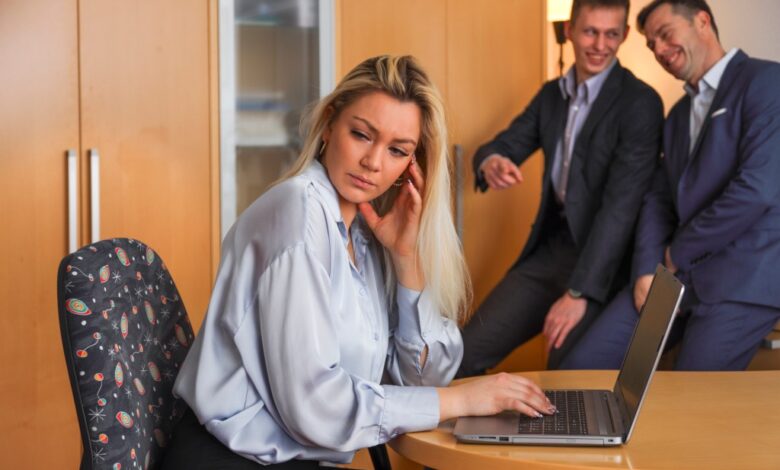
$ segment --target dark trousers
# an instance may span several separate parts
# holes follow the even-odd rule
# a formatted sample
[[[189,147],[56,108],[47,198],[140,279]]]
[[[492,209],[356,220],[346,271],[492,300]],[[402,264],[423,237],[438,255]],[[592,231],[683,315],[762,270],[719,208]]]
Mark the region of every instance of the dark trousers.
[[[183,469],[192,470],[258,470],[262,469],[285,470],[300,470],[319,469],[319,463],[315,461],[296,460],[265,466],[241,456],[233,452],[219,441],[200,424],[192,411],[188,410],[174,430],[173,437],[164,457],[161,467],[164,470],[179,470]]]
[[[554,302],[567,292],[569,279],[580,254],[563,219],[552,223],[541,243],[533,252],[515,265],[492,291],[480,306],[462,331],[464,346],[464,355],[457,377],[465,377],[484,374],[486,369],[494,367],[514,349],[534,337],[542,331],[547,313]],[[583,334],[601,309],[603,305],[589,300],[587,310],[582,320],[573,328],[560,348],[551,350],[548,360],[548,368],[556,369],[560,361]]]
[[[687,286],[680,313],[674,323],[667,342],[667,349],[679,343],[680,347],[674,366],[675,370],[742,370],[746,369],[764,337],[769,333],[780,317],[780,312],[777,308],[734,302],[725,302],[710,304],[699,301],[691,287]],[[620,369],[639,316],[633,302],[633,287],[623,290],[607,307],[561,365],[562,369]]]

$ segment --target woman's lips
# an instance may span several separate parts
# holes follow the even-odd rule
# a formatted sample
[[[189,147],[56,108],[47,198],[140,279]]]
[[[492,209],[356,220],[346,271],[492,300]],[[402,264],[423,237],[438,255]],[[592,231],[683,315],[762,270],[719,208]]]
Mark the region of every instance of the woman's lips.
[[[348,174],[353,184],[358,187],[364,189],[371,189],[376,185],[369,180],[360,176],[352,174]]]

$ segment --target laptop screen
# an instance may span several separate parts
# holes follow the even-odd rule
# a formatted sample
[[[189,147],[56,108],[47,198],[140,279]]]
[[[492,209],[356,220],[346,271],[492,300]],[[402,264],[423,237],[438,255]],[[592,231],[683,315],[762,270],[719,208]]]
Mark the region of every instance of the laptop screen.
[[[640,316],[613,391],[624,407],[625,415],[628,419],[628,423],[624,423],[627,432],[625,437],[629,437],[644,396],[658,361],[672,323],[672,319],[682,299],[683,285],[663,267],[658,265],[646,302],[641,311]]]

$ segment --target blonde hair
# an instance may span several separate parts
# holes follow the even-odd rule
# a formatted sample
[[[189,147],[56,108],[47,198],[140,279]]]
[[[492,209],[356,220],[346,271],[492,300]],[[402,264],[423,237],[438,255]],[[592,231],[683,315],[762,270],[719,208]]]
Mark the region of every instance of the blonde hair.
[[[471,285],[461,247],[452,219],[450,175],[450,162],[447,151],[447,127],[442,100],[438,91],[417,61],[411,56],[394,56],[384,55],[365,60],[350,71],[329,95],[317,102],[304,118],[302,129],[305,139],[301,154],[281,181],[297,175],[304,171],[318,155],[323,144],[322,137],[324,129],[338,117],[342,110],[364,95],[377,91],[385,93],[403,102],[414,102],[420,107],[422,117],[420,142],[414,153],[426,179],[422,202],[423,206],[417,250],[425,277],[427,289],[432,295],[434,301],[445,316],[456,321],[463,319],[471,301]],[[384,260],[387,297],[394,299],[396,279],[388,251],[384,249]],[[386,213],[394,200],[398,189],[392,188],[372,202],[379,215]]]

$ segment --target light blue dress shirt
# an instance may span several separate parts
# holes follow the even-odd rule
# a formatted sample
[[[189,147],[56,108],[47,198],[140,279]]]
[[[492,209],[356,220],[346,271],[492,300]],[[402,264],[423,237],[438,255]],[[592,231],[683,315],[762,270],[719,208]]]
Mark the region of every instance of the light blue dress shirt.
[[[564,205],[573,148],[579,134],[589,114],[593,104],[597,98],[607,77],[618,61],[614,58],[612,63],[600,72],[577,85],[575,65],[568,70],[567,74],[559,79],[559,84],[563,98],[569,101],[566,125],[564,132],[556,148],[552,170],[552,181],[558,201]]]
[[[359,215],[351,226],[356,261],[353,265],[347,251],[347,235],[336,193],[320,163],[315,161],[305,172],[270,189],[243,213],[223,242],[222,259],[206,318],[175,383],[175,393],[184,398],[210,433],[235,452],[262,463],[275,463],[297,458],[343,463],[352,461],[355,450],[382,443],[402,433],[436,428],[439,420],[438,395],[434,387],[448,384],[457,370],[464,349],[457,325],[440,314],[427,292],[415,292],[398,285],[393,306],[385,294],[381,249]],[[429,347],[425,367],[419,367],[423,347]],[[393,385],[380,384],[384,373]]]
[[[709,69],[699,81],[696,88],[686,83],[684,87],[685,92],[691,97],[689,147],[689,153],[693,151],[707,114],[710,110],[723,74],[729,62],[736,54],[740,50],[737,48],[733,48]]]

